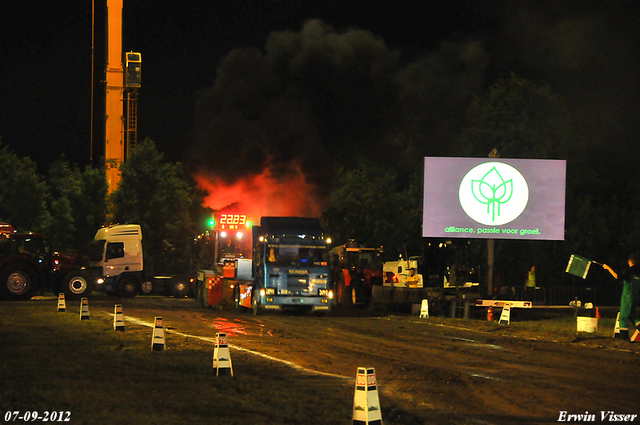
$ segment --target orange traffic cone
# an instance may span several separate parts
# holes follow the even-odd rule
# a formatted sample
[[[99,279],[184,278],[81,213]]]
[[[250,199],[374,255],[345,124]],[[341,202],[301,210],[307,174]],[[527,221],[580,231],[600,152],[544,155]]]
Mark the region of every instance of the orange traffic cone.
[[[493,310],[491,306],[490,306],[487,311],[487,320],[492,322],[494,320],[493,315]]]
[[[598,319],[600,318],[599,307],[596,307],[596,316],[594,316]]]

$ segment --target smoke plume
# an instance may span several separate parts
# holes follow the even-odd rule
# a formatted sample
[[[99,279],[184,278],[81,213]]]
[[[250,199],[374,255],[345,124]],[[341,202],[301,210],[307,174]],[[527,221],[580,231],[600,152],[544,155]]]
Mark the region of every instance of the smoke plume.
[[[234,49],[220,61],[213,87],[198,94],[192,132],[193,147],[188,160],[197,171],[198,181],[209,193],[206,204],[217,210],[246,197],[244,189],[264,180],[282,188],[277,182],[303,181],[310,194],[306,210],[319,215],[322,203],[331,187],[333,172],[339,166],[349,167],[362,157],[381,164],[394,164],[400,151],[406,150],[405,139],[415,139],[409,132],[423,132],[426,127],[434,127],[432,116],[425,108],[435,106],[446,115],[447,126],[464,113],[464,108],[451,115],[451,99],[461,103],[481,87],[484,67],[482,45],[477,41],[461,47],[451,43],[443,49],[446,53],[426,56],[410,67],[401,65],[399,52],[389,49],[382,39],[365,30],[354,29],[338,32],[318,19],[305,22],[300,32],[284,31],[270,33],[263,51],[255,48]],[[258,197],[265,191],[252,192],[252,203],[274,206],[274,197],[268,203]],[[443,139],[435,137],[426,144],[441,146]],[[456,96],[449,96],[449,89],[456,90]],[[404,136],[398,138],[399,127]]]

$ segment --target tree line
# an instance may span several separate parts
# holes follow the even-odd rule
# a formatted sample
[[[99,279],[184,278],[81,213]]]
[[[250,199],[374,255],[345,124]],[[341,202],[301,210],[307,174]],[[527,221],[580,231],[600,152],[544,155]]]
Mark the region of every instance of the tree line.
[[[563,273],[570,255],[577,254],[622,269],[629,252],[638,250],[640,217],[636,212],[640,198],[640,190],[636,184],[634,151],[614,150],[613,154],[606,147],[611,137],[595,122],[585,122],[573,104],[548,88],[512,74],[482,92],[457,93],[448,104],[435,105],[420,103],[421,92],[404,104],[416,109],[411,119],[386,131],[384,163],[361,151],[334,162],[332,184],[322,217],[327,232],[336,242],[354,238],[367,246],[384,246],[388,259],[396,259],[398,254],[422,255],[428,242],[421,235],[423,178],[422,157],[429,156],[485,157],[495,148],[505,158],[567,159],[567,173],[565,241],[496,240],[496,264],[494,274],[499,285],[518,286],[523,284],[526,271],[535,264],[541,286],[591,285],[600,288],[602,293],[615,293],[607,276],[595,268],[586,282]],[[46,175],[38,175],[35,163],[28,158],[19,158],[0,143],[0,219],[20,229],[45,233],[56,251],[81,252],[104,223],[139,223],[142,227],[147,252],[157,267],[176,273],[193,267],[191,252],[192,240],[205,226],[202,198],[186,167],[180,163],[166,161],[151,139],[139,144],[121,168],[121,182],[117,190],[108,195],[104,169],[92,167],[79,168],[62,157],[51,164]],[[480,266],[486,261],[486,242],[472,239],[468,244]],[[630,141],[618,141],[620,146],[630,145]],[[431,113],[437,109],[437,120]]]
[[[184,273],[193,267],[191,253],[194,238],[198,233],[197,223],[202,212],[201,205],[202,197],[182,164],[166,162],[152,140],[147,139],[136,147],[129,158],[121,167],[121,181],[117,190],[109,194],[104,167],[81,167],[70,163],[64,156],[50,164],[46,176],[38,174],[36,165],[29,157],[19,158],[8,147],[0,145],[0,213],[0,221],[9,223],[19,231],[31,231],[45,234],[48,246],[53,250],[84,255],[97,230],[103,226],[114,223],[138,223],[142,226],[145,249],[145,261],[150,261],[158,272]]]

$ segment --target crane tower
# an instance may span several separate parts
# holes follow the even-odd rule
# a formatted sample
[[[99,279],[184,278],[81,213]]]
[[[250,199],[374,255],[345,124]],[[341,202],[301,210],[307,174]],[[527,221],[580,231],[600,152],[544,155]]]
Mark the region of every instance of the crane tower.
[[[106,43],[106,75],[105,98],[105,164],[108,187],[110,193],[116,189],[120,180],[120,167],[130,150],[134,147],[137,140],[137,91],[141,83],[141,54],[133,52],[126,53],[126,74],[123,66],[122,43],[122,18],[123,0],[106,0],[107,8]]]

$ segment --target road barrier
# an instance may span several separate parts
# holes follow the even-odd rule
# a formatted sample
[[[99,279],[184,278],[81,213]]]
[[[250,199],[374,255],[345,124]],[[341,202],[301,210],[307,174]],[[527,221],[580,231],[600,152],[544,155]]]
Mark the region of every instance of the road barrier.
[[[60,293],[58,298],[57,311],[60,312],[65,312],[66,310],[66,305],[64,293]]]
[[[163,323],[162,317],[155,317],[154,326],[152,337],[151,348],[154,351],[163,351],[165,348],[165,341]]]
[[[506,303],[503,308],[501,314],[499,321],[499,324],[504,325],[509,325],[510,323],[510,315],[511,305],[510,303]]]
[[[85,297],[81,299],[80,316],[80,320],[89,320],[90,318],[89,312],[88,299]]]
[[[213,368],[216,372],[216,376],[233,376],[233,370],[227,339],[226,333],[216,333],[213,357]]]
[[[618,312],[615,322],[613,337],[616,338],[620,338],[620,331],[619,324],[620,312]]]
[[[353,411],[353,425],[382,425],[382,418],[378,394],[375,370],[372,368],[358,367],[355,387]]]
[[[122,305],[115,305],[114,312],[114,320],[113,327],[115,331],[125,331],[125,326],[123,312]]]

